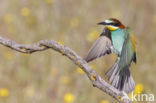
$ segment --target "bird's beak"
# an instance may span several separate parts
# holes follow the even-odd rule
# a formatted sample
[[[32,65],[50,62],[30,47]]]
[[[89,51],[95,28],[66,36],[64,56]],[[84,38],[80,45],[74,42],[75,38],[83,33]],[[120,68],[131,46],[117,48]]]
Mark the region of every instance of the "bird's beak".
[[[97,23],[97,25],[107,25],[107,23],[105,22],[101,22]]]

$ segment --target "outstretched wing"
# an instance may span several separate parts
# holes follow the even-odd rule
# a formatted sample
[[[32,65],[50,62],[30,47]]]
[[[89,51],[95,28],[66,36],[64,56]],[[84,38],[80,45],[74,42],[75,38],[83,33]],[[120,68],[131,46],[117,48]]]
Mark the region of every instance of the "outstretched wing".
[[[132,61],[136,63],[137,59],[136,61],[136,41],[134,35],[129,33],[129,28],[127,28],[128,30],[127,31],[128,35],[127,33],[126,37],[122,50],[120,58],[119,67],[119,69],[126,69],[124,68],[129,67]]]
[[[112,53],[111,52],[110,48],[112,45],[112,41],[111,40],[110,31],[106,28],[105,27],[104,31],[100,36],[95,42],[89,51],[88,54],[85,59],[88,63],[89,62],[95,59],[105,55],[108,54]]]

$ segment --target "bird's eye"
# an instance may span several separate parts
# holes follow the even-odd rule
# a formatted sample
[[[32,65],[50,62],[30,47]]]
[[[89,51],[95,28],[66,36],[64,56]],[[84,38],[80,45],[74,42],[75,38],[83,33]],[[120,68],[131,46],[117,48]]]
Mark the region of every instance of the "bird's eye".
[[[115,26],[119,26],[119,23],[114,23],[113,25]]]

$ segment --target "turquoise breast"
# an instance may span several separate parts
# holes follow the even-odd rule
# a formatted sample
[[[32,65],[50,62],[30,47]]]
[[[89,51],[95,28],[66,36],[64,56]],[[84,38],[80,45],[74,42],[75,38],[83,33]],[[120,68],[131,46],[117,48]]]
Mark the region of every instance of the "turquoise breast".
[[[125,35],[126,33],[124,29],[123,30],[121,29],[117,29],[119,30],[111,31],[111,35],[112,41],[114,48],[120,52],[121,53],[124,42],[125,38]]]

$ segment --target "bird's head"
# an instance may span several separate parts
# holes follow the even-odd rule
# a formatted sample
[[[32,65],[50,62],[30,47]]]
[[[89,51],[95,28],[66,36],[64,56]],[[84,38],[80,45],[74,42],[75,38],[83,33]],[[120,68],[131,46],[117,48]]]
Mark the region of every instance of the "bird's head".
[[[105,25],[105,27],[111,31],[114,31],[120,28],[120,29],[124,29],[125,27],[120,21],[114,18],[109,18],[111,19],[108,19],[103,22],[98,23],[98,25]]]

